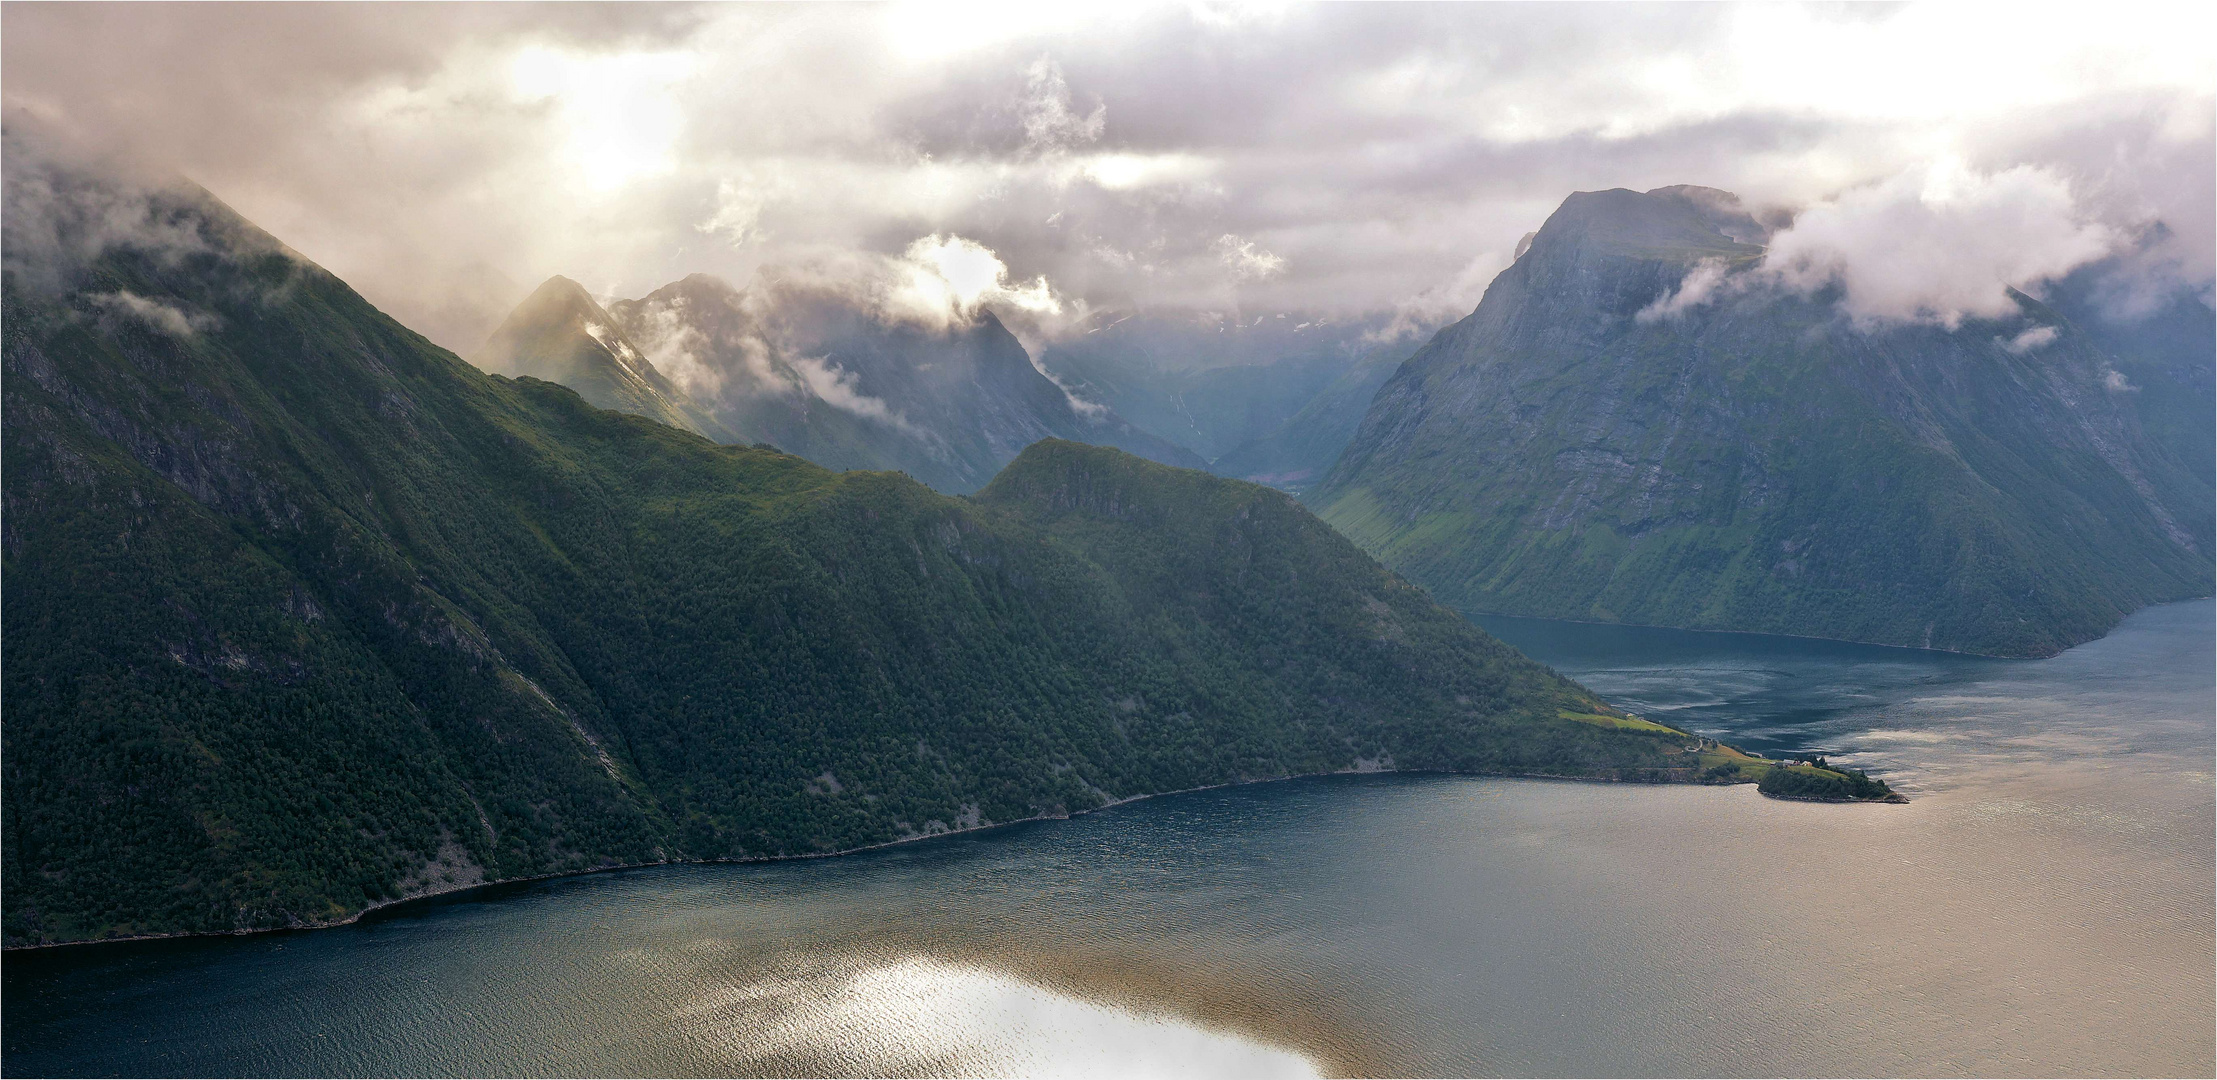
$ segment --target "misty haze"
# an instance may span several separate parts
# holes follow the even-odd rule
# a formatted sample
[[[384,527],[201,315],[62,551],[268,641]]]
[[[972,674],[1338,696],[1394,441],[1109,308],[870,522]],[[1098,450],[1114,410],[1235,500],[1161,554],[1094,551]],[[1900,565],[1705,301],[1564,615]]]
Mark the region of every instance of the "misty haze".
[[[7,1075],[447,1076],[2210,1075],[2217,1040],[2217,22],[2201,7],[1663,4],[83,4],[0,2],[0,1018]]]

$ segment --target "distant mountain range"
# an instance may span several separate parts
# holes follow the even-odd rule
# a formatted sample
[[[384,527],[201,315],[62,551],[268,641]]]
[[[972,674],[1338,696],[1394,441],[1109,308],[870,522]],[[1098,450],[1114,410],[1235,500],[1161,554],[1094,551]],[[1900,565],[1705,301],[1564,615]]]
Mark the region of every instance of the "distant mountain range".
[[[1723,191],[1669,188],[1575,193],[1562,204],[1469,317],[1441,331],[1384,383],[1343,455],[1307,499],[1333,526],[1455,608],[1508,614],[1815,636],[2013,656],[2042,656],[2101,635],[2138,606],[2212,592],[2210,309],[2190,299],[2160,320],[2097,341],[2070,311],[2016,293],[2014,315],[1959,324],[1864,324],[1841,315],[1834,294],[1803,295],[1761,283],[1766,228]],[[1683,302],[1696,273],[1710,279],[1707,303]]]
[[[398,898],[490,881],[629,863],[818,853],[1095,806],[1152,792],[1334,769],[1409,768],[1672,780],[1753,779],[1727,750],[1622,714],[1486,635],[1356,549],[1281,492],[1060,440],[1035,441],[973,498],[951,497],[889,472],[835,472],[772,449],[717,445],[683,427],[792,438],[814,420],[748,430],[756,400],[878,423],[814,382],[815,397],[722,393],[686,404],[632,333],[715,330],[699,294],[600,309],[569,282],[551,281],[494,339],[504,364],[569,377],[653,420],[602,409],[542,378],[489,376],[386,317],[348,287],[194,188],[139,189],[41,158],[9,140],[0,344],[4,466],[0,918],[9,944],[319,924]],[[991,319],[948,336],[913,335],[830,312],[813,350],[764,356],[765,381],[820,357],[833,386],[893,404],[910,423],[969,423],[911,460],[963,485],[1036,425],[1083,423]],[[875,350],[895,343],[934,364],[898,395]]]
[[[1111,411],[1073,400],[1034,366],[1026,350],[989,310],[935,324],[889,317],[836,290],[764,283],[747,292],[708,275],[692,275],[638,299],[613,302],[605,312],[567,278],[553,278],[514,312],[473,359],[488,372],[529,375],[570,386],[596,406],[642,415],[727,443],[767,443],[830,468],[900,470],[946,493],[974,492],[1033,441],[1051,437],[1115,446],[1172,465],[1203,467],[1206,462],[1178,445],[1141,431]]]
[[[1038,364],[989,309],[941,326],[890,317],[833,288],[795,288],[772,277],[746,290],[698,273],[639,298],[600,305],[568,278],[554,277],[517,308],[471,360],[489,372],[537,377],[571,387],[599,407],[641,415],[727,443],[766,443],[834,469],[898,469],[952,494],[974,490],[1032,440],[1049,436],[1114,446],[1163,463],[1212,471],[1298,493],[1321,477],[1352,437],[1372,396],[1411,347],[1367,340],[1372,323],[1261,316],[1244,324],[1213,314],[1097,314],[1100,326],[1045,345]]]

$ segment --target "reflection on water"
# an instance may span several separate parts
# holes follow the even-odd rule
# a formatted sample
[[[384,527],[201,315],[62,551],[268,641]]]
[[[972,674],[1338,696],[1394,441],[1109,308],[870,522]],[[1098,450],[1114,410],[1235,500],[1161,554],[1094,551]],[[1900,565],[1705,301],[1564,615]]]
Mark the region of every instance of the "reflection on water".
[[[2210,1074],[2214,1059],[2212,607],[2203,601],[2143,611],[2110,637],[2045,662],[2004,662],[1817,642],[1485,620],[1497,632],[1624,705],[1755,749],[1824,751],[1872,769],[1915,798],[1908,806],[1845,806],[1767,801],[1748,788],[1649,787],[1427,776],[1339,777],[1200,792],[842,858],[785,864],[663,868],[512,886],[400,909],[338,931],[10,954],[4,975],[8,1074],[1191,1074],[1382,1073],[1397,1074]]]
[[[1204,1075],[1268,1078],[1316,1077],[1316,1070],[1299,1055],[1199,1029],[1171,1018],[1144,1015],[1062,994],[983,968],[912,957],[850,973],[792,973],[743,983],[704,998],[682,1015],[723,1058],[774,1073],[823,1072],[827,1056],[837,1060],[834,1070],[873,1074],[1162,1077]]]

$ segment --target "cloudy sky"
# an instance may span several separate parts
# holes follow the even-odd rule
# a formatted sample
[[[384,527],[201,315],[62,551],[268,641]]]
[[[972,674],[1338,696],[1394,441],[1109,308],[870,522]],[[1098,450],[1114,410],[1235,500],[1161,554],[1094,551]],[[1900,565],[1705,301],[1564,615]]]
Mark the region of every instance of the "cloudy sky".
[[[560,272],[607,296],[635,296],[696,270],[744,282],[758,267],[937,258],[958,289],[1072,316],[1139,307],[1457,317],[1568,191],[1697,183],[1804,213],[1791,245],[1804,272],[1837,274],[1877,315],[1977,309],[2002,281],[2025,282],[2142,242],[2158,219],[2173,235],[2140,261],[2150,288],[2207,288],[2212,275],[2217,25],[2202,5],[1975,6],[1018,5],[995,6],[6,5],[0,17],[6,109],[185,173],[433,339],[467,353],[529,286]]]

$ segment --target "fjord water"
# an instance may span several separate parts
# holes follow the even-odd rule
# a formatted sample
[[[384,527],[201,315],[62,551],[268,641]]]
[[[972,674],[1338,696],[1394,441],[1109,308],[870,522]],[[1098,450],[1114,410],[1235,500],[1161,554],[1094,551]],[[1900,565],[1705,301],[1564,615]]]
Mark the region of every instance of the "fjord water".
[[[1346,776],[1208,790],[830,860],[657,868],[502,887],[391,909],[348,928],[245,938],[115,944],[9,955],[5,972],[5,1072],[29,1074],[1309,1074],[2209,1074],[2213,1067],[2213,607],[2202,600],[2141,611],[2108,637],[2045,661],[2002,661],[1813,641],[1480,618],[1492,631],[1634,711],[1766,752],[1816,750],[1879,774],[1914,800],[1904,807],[1767,801],[1749,788],[1656,787],[1434,776]]]

